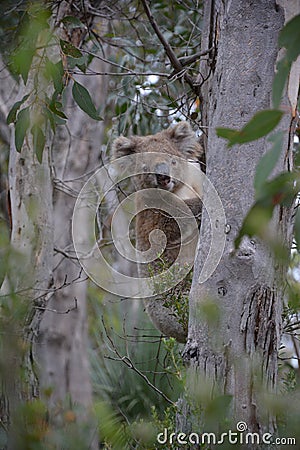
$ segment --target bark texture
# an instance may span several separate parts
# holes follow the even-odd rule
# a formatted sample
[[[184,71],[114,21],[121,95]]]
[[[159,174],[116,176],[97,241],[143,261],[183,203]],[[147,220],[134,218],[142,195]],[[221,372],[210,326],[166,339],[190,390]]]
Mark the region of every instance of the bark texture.
[[[11,128],[8,179],[9,200],[11,219],[11,252],[6,275],[1,288],[1,293],[5,299],[3,303],[5,309],[2,320],[7,334],[3,339],[4,351],[7,356],[6,367],[4,374],[3,390],[8,399],[9,411],[9,424],[8,449],[14,449],[21,448],[18,426],[18,409],[20,401],[32,400],[39,397],[39,384],[34,355],[38,327],[42,313],[40,307],[45,305],[46,298],[51,284],[53,263],[53,219],[52,184],[49,160],[49,149],[50,143],[49,134],[46,140],[41,164],[35,154],[31,135],[27,135],[20,152],[16,150],[14,135],[14,130]],[[21,81],[14,102],[19,100],[32,91],[34,79],[39,83],[42,89],[47,89],[43,75],[33,65],[25,86]],[[37,102],[30,114],[38,114],[40,106]],[[21,377],[20,370],[21,362],[25,374]],[[20,337],[12,340],[11,335]],[[12,80],[12,88],[16,84]],[[22,329],[23,336],[19,335]],[[26,346],[28,350],[21,349]]]
[[[89,174],[99,163],[103,130],[103,126],[90,118],[83,111],[76,107],[69,91],[67,114],[69,119],[68,128],[61,128],[54,140],[52,150],[54,174],[54,274],[53,294],[47,305],[40,328],[39,359],[42,365],[41,376],[41,385],[46,386],[53,386],[53,391],[51,399],[54,403],[64,398],[69,393],[74,402],[87,406],[91,406],[91,387],[89,379],[89,369],[87,345],[87,320],[86,313],[87,277],[78,262],[73,248],[72,237],[72,216],[76,198]],[[102,79],[98,77],[88,77],[84,84],[93,95],[95,104],[99,105],[104,99],[106,87]],[[84,220],[80,227],[84,236],[88,231]],[[96,62],[93,66],[94,70],[101,71],[98,65],[103,63]]]
[[[57,411],[63,411],[63,404],[69,398],[71,402],[67,407],[79,406],[76,410],[76,422],[84,427],[92,405],[92,391],[88,359],[87,314],[87,279],[78,262],[72,244],[72,219],[73,209],[78,193],[89,175],[99,163],[104,125],[92,119],[75,105],[69,87],[66,93],[66,113],[69,119],[67,127],[58,127],[54,138],[49,131],[46,135],[46,142],[41,165],[37,160],[29,132],[26,137],[20,153],[16,152],[13,131],[11,135],[11,143],[9,169],[9,186],[12,220],[11,243],[16,254],[2,287],[2,294],[12,293],[12,299],[27,307],[25,338],[29,348],[26,360],[28,382],[25,390],[23,385],[19,388],[20,361],[15,356],[20,349],[7,349],[7,385],[3,388],[9,399],[9,411],[2,405],[3,415],[11,415],[10,422],[14,422],[14,411],[19,400],[31,400],[44,396],[49,408],[49,423],[61,426],[63,418]],[[90,92],[96,105],[101,105],[106,99],[106,79],[94,76],[79,80]],[[18,94],[12,99],[14,103],[32,90],[33,80],[37,83],[41,92],[48,90],[47,79],[45,86],[41,70],[33,64],[26,86],[20,85]],[[12,427],[9,449],[22,448],[22,431]],[[93,422],[89,448],[98,448],[96,428]],[[70,13],[68,2],[62,2],[59,20]],[[103,71],[104,62],[95,59],[90,66],[96,71]],[[73,45],[79,45],[82,36],[75,33]],[[87,231],[84,219],[80,227],[84,236]],[[23,317],[16,326],[24,327]],[[30,114],[39,114],[38,108]],[[50,51],[55,52],[56,47],[52,46]],[[9,104],[4,113],[10,110]],[[9,336],[15,331],[10,329]],[[102,28],[102,22],[96,26]]]
[[[282,294],[280,283],[282,268],[276,265],[271,253],[261,240],[244,238],[238,250],[234,252],[234,240],[245,216],[254,201],[253,179],[258,161],[271,146],[265,137],[252,143],[227,148],[226,141],[217,137],[215,127],[242,128],[257,111],[271,108],[272,84],[278,51],[278,34],[284,24],[284,10],[273,0],[264,1],[210,0],[205,3],[202,49],[212,48],[208,59],[201,63],[199,80],[201,84],[202,106],[202,124],[207,131],[204,139],[207,167],[206,174],[217,190],[223,203],[227,222],[225,251],[217,269],[205,283],[199,284],[197,280],[210,246],[210,226],[218,226],[210,223],[207,214],[203,213],[200,237],[200,248],[196,260],[193,284],[190,297],[190,319],[188,340],[184,353],[185,362],[210,382],[212,396],[218,391],[233,396],[232,417],[234,421],[246,421],[249,431],[273,433],[276,427],[272,417],[263,420],[264,409],[258,398],[258,389],[264,387],[271,391],[276,387],[277,373],[277,352],[280,344],[281,328]],[[287,112],[279,127],[285,131],[284,148],[276,171],[291,169],[291,115]],[[290,211],[276,210],[273,224],[275,229],[284,230],[284,239],[290,240]],[[212,326],[201,316],[202,306],[209,300],[216,302],[219,312],[219,321]],[[184,418],[179,416],[179,427],[189,427]],[[285,111],[290,111],[289,105],[285,100],[283,107]]]

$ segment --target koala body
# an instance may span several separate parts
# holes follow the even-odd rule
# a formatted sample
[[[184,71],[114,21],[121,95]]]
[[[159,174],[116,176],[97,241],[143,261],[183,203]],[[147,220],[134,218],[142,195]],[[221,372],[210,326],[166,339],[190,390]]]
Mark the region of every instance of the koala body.
[[[187,122],[182,122],[154,135],[145,136],[119,137],[113,143],[113,159],[136,154],[141,155],[141,166],[133,177],[134,186],[137,193],[136,198],[136,210],[139,211],[136,216],[136,249],[143,252],[152,251],[152,258],[149,263],[139,264],[139,272],[141,276],[155,275],[172,266],[179,255],[181,264],[194,259],[198,236],[193,233],[189,233],[190,223],[196,221],[199,225],[201,217],[201,202],[197,194],[201,196],[202,192],[200,167],[198,162],[202,156],[203,150],[190,126]],[[188,276],[166,293],[155,295],[145,300],[146,311],[154,324],[164,335],[175,338],[180,342],[185,342],[187,334],[187,307],[184,320],[173,303],[174,297],[180,303],[183,297],[187,300],[192,278]],[[161,233],[157,235],[153,234],[154,229],[164,233],[165,244],[164,251],[160,254],[161,244]],[[166,191],[174,195],[168,197],[161,191]],[[135,168],[126,167],[126,158],[122,170]],[[178,158],[191,162],[187,164],[181,162]],[[151,153],[151,159],[142,156]],[[199,169],[199,178],[195,167],[195,163]]]

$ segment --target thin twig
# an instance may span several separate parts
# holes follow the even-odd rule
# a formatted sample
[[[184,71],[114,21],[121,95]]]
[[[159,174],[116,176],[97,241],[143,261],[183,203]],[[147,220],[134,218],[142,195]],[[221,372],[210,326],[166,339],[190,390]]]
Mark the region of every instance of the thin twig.
[[[111,351],[118,357],[106,356],[104,357],[107,359],[124,362],[123,363],[129,368],[139,375],[147,384],[149,386],[157,393],[161,396],[170,404],[174,406],[175,406],[175,403],[171,400],[159,389],[154,385],[151,382],[144,373],[137,369],[131,360],[128,356],[122,356],[117,349],[111,337],[110,337],[108,332],[104,321],[102,316],[102,321],[106,336],[109,341],[111,345]]]
[[[77,299],[78,298],[74,297],[74,301],[75,305],[73,307],[66,309],[68,310],[63,311],[59,311],[55,309],[48,308],[46,307],[34,306],[34,308],[39,310],[52,312],[56,314],[67,314],[72,311],[78,309]]]
[[[182,74],[184,78],[187,82],[193,91],[193,92],[197,93],[197,89],[193,80],[185,71],[184,66],[175,54],[173,50],[169,44],[164,37],[157,23],[152,14],[147,1],[145,0],[141,0],[143,7],[151,25],[157,36],[164,48],[172,66],[174,68],[174,72]],[[174,76],[174,73],[171,75]]]

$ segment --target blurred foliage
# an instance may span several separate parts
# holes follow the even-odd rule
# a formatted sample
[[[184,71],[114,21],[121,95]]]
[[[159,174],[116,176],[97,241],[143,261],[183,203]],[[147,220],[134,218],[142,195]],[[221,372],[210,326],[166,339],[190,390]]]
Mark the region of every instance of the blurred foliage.
[[[183,386],[183,367],[179,357],[179,346],[174,339],[163,340],[148,319],[143,310],[143,305],[139,299],[135,301],[128,299],[121,302],[116,298],[105,298],[105,303],[100,305],[95,291],[90,301],[92,310],[91,315],[94,319],[91,326],[91,355],[93,380],[95,392],[102,395],[102,400],[107,400],[117,410],[126,412],[127,418],[131,420],[151,416],[151,407],[155,404],[161,414],[170,403],[156,391],[143,378],[139,372],[146,374],[149,381],[172,402],[176,401]]]
[[[175,403],[183,389],[185,377],[182,363],[179,352],[181,346],[173,339],[162,339],[148,319],[143,310],[143,306],[140,300],[133,301],[129,299],[120,300],[114,297],[105,296],[99,300],[99,291],[92,285],[90,291],[90,311],[91,361],[94,396],[100,407],[109,410],[113,421],[119,424],[119,433],[122,429],[121,448],[126,448],[124,440],[134,448],[151,448],[158,432],[157,426],[165,421],[170,421],[170,414],[174,426],[175,410]],[[112,448],[118,448],[114,442],[118,433],[102,430],[101,437],[106,436],[107,443],[113,444]],[[113,425],[109,423],[108,428]]]
[[[28,133],[32,135],[37,158],[41,161],[46,132],[67,124],[63,92],[67,85],[72,84],[74,102],[95,120],[104,119],[107,132],[107,142],[121,134],[152,134],[184,118],[198,122],[200,105],[198,99],[181,74],[173,70],[162,46],[145,16],[140,2],[131,0],[99,2],[90,0],[90,11],[80,10],[82,2],[72,2],[73,15],[63,18],[61,24],[52,24],[51,13],[57,9],[59,1],[46,2],[2,0],[1,4],[0,27],[1,53],[16,78],[21,78],[26,83],[38,60],[37,74],[47,81],[50,93],[39,90],[38,77],[34,78],[32,90],[11,108],[7,121],[16,125],[16,143],[19,151]],[[90,326],[91,363],[95,402],[94,409],[95,435],[99,433],[103,449],[149,449],[164,448],[155,444],[157,433],[166,428],[170,433],[174,431],[176,408],[173,404],[184,389],[185,375],[180,355],[180,346],[172,339],[164,340],[154,332],[139,304],[134,305],[112,298],[106,298],[94,287],[90,287]],[[44,392],[45,401],[38,400],[21,404],[14,413],[17,418],[15,433],[15,449],[84,449],[90,446],[90,428],[77,422],[77,407],[67,399],[63,405],[57,405],[55,417],[49,417],[47,396],[50,392]],[[255,179],[256,203],[249,213],[240,233],[239,240],[244,234],[264,236],[275,205],[290,205],[298,191],[298,173],[267,180],[278,160],[281,147],[281,136],[274,136],[272,148],[259,163]],[[151,4],[151,10],[165,38],[179,59],[192,56],[199,50],[202,18],[201,3],[196,0],[176,1],[154,0]],[[2,378],[8,380],[21,369],[15,365],[14,354],[22,355],[26,349],[22,335],[28,305],[17,296],[1,297],[1,351],[0,366]],[[279,418],[279,435],[299,436],[299,391],[298,387],[299,367],[288,365],[282,359],[281,374],[283,394],[266,402],[266,408]],[[279,110],[259,112],[243,130],[223,130],[223,137],[229,138],[231,144],[247,142],[265,135],[276,126],[282,116]],[[89,67],[93,58],[105,59],[111,64],[109,70],[109,79],[109,95],[107,103],[98,108],[93,102],[92,95],[73,76],[98,76]],[[231,398],[217,393],[212,399],[209,386],[197,383],[199,388],[190,404],[197,402],[206,405],[205,413],[210,424],[222,423],[222,427],[229,426],[227,420]],[[299,329],[299,254],[295,251],[292,256],[288,289],[289,301],[284,315],[286,332],[295,335]],[[289,50],[280,64],[276,83],[280,84],[280,89],[275,90],[274,105],[276,109],[292,62],[298,54],[292,50],[298,43],[299,17],[281,33],[281,44]],[[9,261],[16,257],[9,247],[9,231],[6,218],[0,216],[0,283],[4,278]],[[204,306],[203,313],[211,327],[218,325],[218,308],[208,301]],[[78,47],[66,39],[77,29],[83,32],[84,38]],[[199,57],[183,68],[193,79],[197,76]],[[299,251],[300,222],[298,208],[295,221],[295,245]],[[93,13],[109,21],[109,30],[102,31],[101,22],[92,22]],[[7,436],[4,420],[0,432],[0,448],[5,447]],[[62,26],[67,37],[61,39],[55,35],[55,26]],[[2,156],[8,149],[1,146],[1,170],[7,163],[7,155],[2,161]],[[53,46],[58,47],[55,58],[47,51]],[[39,114],[31,115],[35,107]],[[186,308],[182,314],[186,323]]]
[[[293,19],[289,21],[281,31],[279,37],[279,46],[285,49],[284,56],[278,61],[277,66],[277,72],[274,79],[273,86],[273,102],[275,109],[279,106],[284,89],[289,76],[292,64],[296,60],[299,55],[300,51],[299,41],[300,37],[300,15],[296,15]]]

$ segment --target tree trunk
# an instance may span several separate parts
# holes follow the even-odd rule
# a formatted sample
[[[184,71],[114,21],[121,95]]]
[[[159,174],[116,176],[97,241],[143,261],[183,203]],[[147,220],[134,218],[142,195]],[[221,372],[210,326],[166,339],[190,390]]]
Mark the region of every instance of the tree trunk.
[[[226,141],[216,136],[215,127],[242,128],[256,112],[272,107],[271,100],[272,84],[278,51],[278,34],[284,23],[284,11],[274,0],[228,1],[210,0],[205,3],[202,43],[202,49],[212,48],[208,59],[201,63],[199,81],[202,85],[202,122],[205,132],[206,174],[220,195],[226,215],[226,241],[224,253],[218,267],[209,279],[202,284],[197,281],[210,246],[211,226],[217,227],[217,223],[210,223],[207,213],[203,212],[199,251],[196,259],[193,284],[190,296],[190,317],[188,341],[184,353],[184,358],[188,366],[192,367],[200,377],[199,383],[205,379],[212,398],[220,394],[232,395],[232,422],[244,421],[251,432],[275,432],[276,425],[271,414],[263,419],[265,411],[259,399],[259,390],[271,392],[276,388],[277,374],[277,356],[281,334],[282,288],[280,284],[283,268],[278,266],[271,252],[259,238],[244,238],[238,250],[234,252],[234,241],[244,218],[254,200],[253,180],[257,164],[271,145],[266,138],[227,149]],[[286,113],[279,127],[285,132],[284,149],[276,170],[290,170],[292,141],[289,135],[292,116]],[[274,214],[273,229],[282,229],[286,241],[290,241],[290,212],[277,209]],[[203,313],[213,302],[218,311],[214,320]],[[178,418],[179,428],[189,429],[192,425],[180,414]],[[284,111],[291,111],[286,99],[283,105]],[[183,403],[183,410],[187,410],[187,404]]]
[[[62,127],[55,138],[52,150],[55,174],[54,185],[54,226],[55,230],[54,241],[54,282],[53,295],[47,305],[40,328],[40,334],[39,359],[42,365],[41,376],[41,385],[46,386],[53,386],[51,400],[55,403],[70,394],[72,401],[87,406],[91,406],[91,387],[89,377],[89,365],[88,360],[86,303],[87,289],[87,277],[77,260],[72,241],[72,218],[73,210],[77,196],[88,177],[89,173],[99,165],[99,158],[103,133],[103,126],[89,117],[81,110],[75,106],[69,90],[67,112],[68,120],[68,128]],[[106,86],[105,79],[98,77],[87,77],[84,81],[85,86],[93,95],[95,104],[99,105],[105,101]],[[95,61],[92,67],[95,71],[103,71],[103,62]],[[83,223],[79,225],[83,235],[88,239],[86,224],[83,217]]]
[[[50,138],[49,133],[46,139],[42,162],[38,162],[33,146],[32,136],[28,133],[19,153],[16,149],[13,129],[10,138],[10,147],[8,181],[12,225],[11,234],[11,253],[5,279],[1,288],[1,293],[5,298],[2,322],[4,326],[5,337],[3,338],[4,352],[7,356],[6,368],[4,372],[3,389],[8,398],[10,430],[8,448],[14,449],[21,448],[20,435],[18,428],[18,412],[19,402],[39,398],[39,384],[34,357],[34,352],[40,319],[52,278],[53,258],[53,218],[52,181],[49,160]],[[33,79],[37,81],[42,89],[46,89],[43,75],[33,68],[29,75],[27,84],[20,83],[16,102],[32,91]],[[31,111],[32,115],[37,114],[39,106],[37,103]],[[21,376],[21,360],[22,362],[23,376]],[[11,336],[20,337],[12,340]]]
[[[64,419],[64,401],[70,400],[72,404],[65,404],[67,410],[75,406],[76,419],[78,426],[86,427],[86,421],[90,419],[90,410],[92,406],[92,391],[88,359],[87,279],[78,262],[72,245],[72,219],[73,209],[78,193],[86,180],[99,163],[104,125],[92,119],[74,104],[70,87],[66,93],[66,113],[69,119],[67,127],[58,127],[54,138],[47,134],[42,164],[38,162],[33,148],[31,136],[28,132],[20,153],[15,150],[14,133],[11,134],[11,144],[9,172],[9,186],[12,221],[11,244],[16,253],[2,287],[2,294],[11,295],[11,303],[17,302],[17,312],[22,304],[27,308],[25,339],[29,344],[29,350],[25,352],[27,383],[21,386],[19,380],[21,368],[19,356],[22,351],[22,337],[18,340],[7,339],[5,371],[4,390],[9,400],[9,412],[2,400],[3,415],[10,415],[11,428],[9,449],[23,448],[25,438],[21,429],[17,429],[17,423],[21,424],[21,419],[13,423],[20,400],[32,400],[41,396],[47,402],[50,424],[62,425]],[[97,106],[106,102],[107,79],[94,76],[80,79],[80,83],[85,85]],[[37,83],[41,92],[45,91],[42,71],[38,68],[30,71],[26,86],[21,85],[15,102],[31,91],[33,80]],[[7,324],[11,327],[16,323],[15,329],[8,329],[9,335],[20,333],[24,325],[24,316]],[[92,435],[88,436],[90,448],[98,448],[96,427],[92,421]],[[96,58],[90,66],[96,72],[103,72],[106,64]],[[87,232],[84,219],[80,227],[84,236]],[[67,15],[69,5],[63,1],[65,7],[60,12]]]

